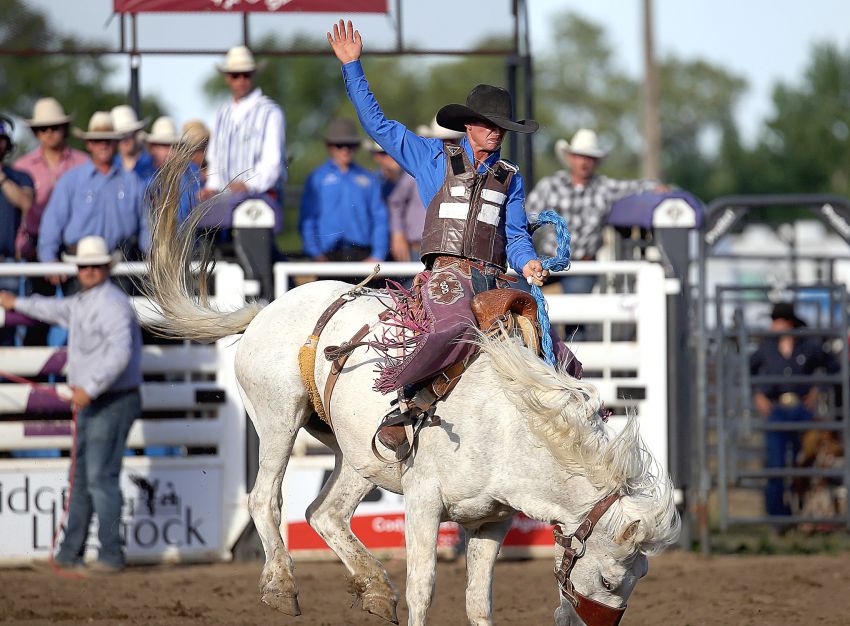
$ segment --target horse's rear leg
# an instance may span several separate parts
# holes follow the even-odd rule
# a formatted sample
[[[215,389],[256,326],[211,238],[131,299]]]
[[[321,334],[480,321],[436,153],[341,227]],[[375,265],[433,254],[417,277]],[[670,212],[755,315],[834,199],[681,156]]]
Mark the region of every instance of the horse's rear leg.
[[[357,506],[374,486],[345,462],[335,444],[335,470],[319,495],[307,510],[307,519],[311,525],[341,560],[352,576],[352,585],[362,604],[364,610],[397,624],[396,608],[398,601],[398,595],[381,563],[372,555],[351,531],[350,520]]]
[[[260,581],[261,596],[264,603],[288,615],[296,616],[301,614],[297,598],[298,591],[293,572],[293,563],[280,534],[281,514],[281,483],[298,432],[309,416],[305,408],[292,406],[273,410],[269,407],[252,406],[243,393],[247,408],[259,436],[259,468],[255,483],[248,499],[250,513],[262,542],[266,558]]]

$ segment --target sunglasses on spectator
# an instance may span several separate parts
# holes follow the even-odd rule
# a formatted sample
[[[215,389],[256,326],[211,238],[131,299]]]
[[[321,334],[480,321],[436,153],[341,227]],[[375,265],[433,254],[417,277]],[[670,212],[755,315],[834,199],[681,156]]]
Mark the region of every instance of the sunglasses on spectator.
[[[329,145],[335,148],[340,149],[356,150],[359,147],[358,144],[344,143],[331,143]]]
[[[33,129],[35,133],[40,133],[49,131],[58,132],[62,131],[68,125],[62,124],[57,125],[52,125],[36,127]]]
[[[77,266],[80,271],[88,269],[96,269],[103,268],[107,266],[107,264],[97,264],[95,265],[79,265]]]
[[[240,79],[238,78],[246,79],[250,79],[254,73],[251,72],[228,72],[227,75],[232,79]]]

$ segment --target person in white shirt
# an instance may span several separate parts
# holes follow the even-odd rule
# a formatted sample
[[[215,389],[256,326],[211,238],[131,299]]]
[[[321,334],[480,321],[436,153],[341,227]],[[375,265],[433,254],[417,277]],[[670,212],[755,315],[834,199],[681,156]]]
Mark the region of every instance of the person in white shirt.
[[[228,190],[235,194],[268,195],[278,203],[282,202],[280,196],[286,180],[285,141],[285,116],[280,106],[262,93],[261,89],[254,86],[253,80],[258,67],[250,50],[243,46],[236,46],[228,51],[223,65],[216,66],[223,74],[233,97],[218,110],[207,152],[207,178],[201,199],[206,199],[221,191]]]

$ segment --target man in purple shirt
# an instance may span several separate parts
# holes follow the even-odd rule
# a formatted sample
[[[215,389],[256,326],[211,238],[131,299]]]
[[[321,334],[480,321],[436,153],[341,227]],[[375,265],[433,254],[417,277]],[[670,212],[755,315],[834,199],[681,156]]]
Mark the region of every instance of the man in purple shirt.
[[[394,312],[397,328],[419,328],[415,337],[369,342],[376,349],[386,348],[387,359],[373,388],[382,392],[399,391],[399,408],[387,416],[377,435],[380,442],[393,451],[406,440],[404,425],[413,421],[405,387],[425,382],[446,366],[462,360],[472,353],[474,332],[470,327],[472,297],[484,291],[506,286],[515,279],[504,275],[508,264],[531,283],[541,286],[548,275],[534,251],[524,209],[525,193],[523,179],[516,166],[500,158],[500,147],[507,132],[533,133],[539,126],[534,120],[513,121],[510,93],[492,85],[478,85],[470,92],[465,105],[449,104],[437,112],[437,124],[466,134],[458,143],[417,136],[397,121],[387,119],[370,90],[359,60],[363,49],[360,34],[341,20],[326,37],[341,63],[346,89],[366,132],[416,180],[421,200],[427,209],[420,255],[428,270],[414,280],[414,294],[399,294],[413,303]],[[561,341],[555,343],[559,359],[572,366],[577,374],[581,369]],[[391,352],[403,343],[401,359]]]

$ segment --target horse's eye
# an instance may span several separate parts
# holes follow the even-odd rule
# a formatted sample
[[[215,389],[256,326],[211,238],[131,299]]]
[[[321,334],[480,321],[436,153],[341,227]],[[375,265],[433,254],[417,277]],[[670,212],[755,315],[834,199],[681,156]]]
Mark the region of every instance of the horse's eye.
[[[606,590],[610,591],[613,589],[614,585],[604,577],[601,577],[601,581]]]

